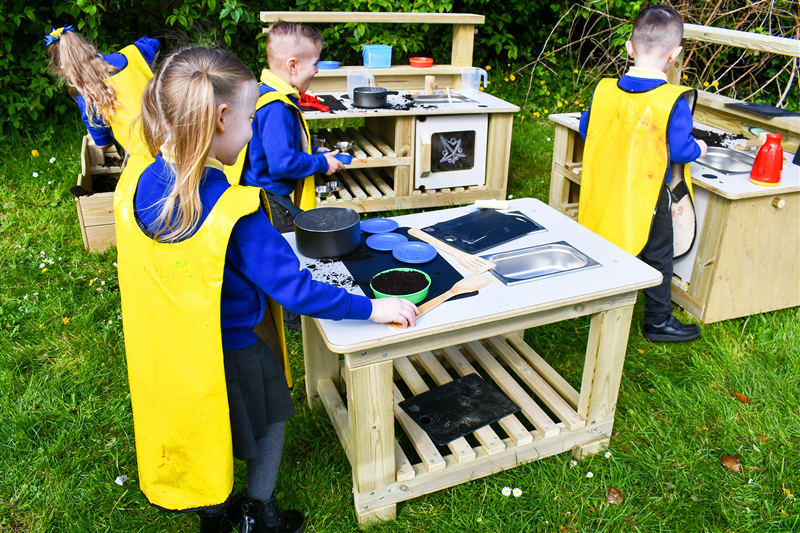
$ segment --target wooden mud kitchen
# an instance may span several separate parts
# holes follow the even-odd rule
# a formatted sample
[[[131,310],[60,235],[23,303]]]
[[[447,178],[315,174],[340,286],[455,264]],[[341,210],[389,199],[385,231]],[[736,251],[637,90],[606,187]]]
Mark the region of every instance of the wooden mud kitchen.
[[[780,133],[783,137],[782,144],[786,161],[778,186],[762,186],[750,182],[749,175],[756,149],[747,152],[732,150],[727,153],[741,154],[740,159],[750,162],[744,169],[729,169],[692,162],[690,166],[695,197],[697,232],[693,246],[687,254],[675,260],[671,299],[706,324],[800,305],[800,166],[791,163],[800,144],[800,116],[765,116],[740,108],[743,102],[705,91],[699,91],[694,114],[696,136],[711,135],[719,141],[711,145],[732,149],[748,137],[758,136],[758,132]],[[584,143],[579,131],[579,113],[549,115],[556,125],[549,205],[577,221]],[[687,24],[685,28],[685,38],[789,55],[800,57],[800,44],[795,40]],[[677,83],[681,70],[670,71],[670,82]]]
[[[478,90],[476,82],[466,87],[462,80],[472,79],[478,69],[472,67],[475,25],[483,24],[485,16],[469,14],[335,12],[261,12],[261,21],[271,23],[280,20],[301,23],[359,23],[448,24],[453,26],[453,40],[450,64],[419,68],[398,64],[387,68],[368,68],[361,66],[344,66],[331,70],[320,70],[312,80],[309,92],[328,102],[336,102],[329,113],[308,109],[303,113],[312,129],[316,120],[347,118],[364,118],[364,127],[321,131],[330,149],[340,140],[356,143],[351,153],[355,156],[347,169],[334,174],[342,186],[317,204],[349,207],[359,212],[367,212],[463,205],[484,199],[501,199],[505,197],[509,164],[513,114],[519,111],[519,107]],[[399,93],[387,96],[387,106],[376,109],[355,108],[348,94],[348,75]],[[435,94],[425,95],[426,77],[434,76],[439,88]],[[325,176],[317,176],[317,185],[325,185]],[[447,155],[457,160],[448,165]]]
[[[609,445],[632,314],[638,290],[658,284],[660,273],[536,199],[511,200],[510,209],[544,227],[488,250],[492,255],[549,247],[572,247],[586,260],[573,270],[507,284],[488,271],[478,276],[493,282],[463,300],[445,302],[418,319],[416,327],[397,331],[382,324],[302,318],[306,386],[309,405],[324,405],[352,467],[356,513],[360,524],[395,518],[397,503],[569,450],[578,458],[595,453]],[[475,372],[493,383],[522,410],[441,447],[397,405],[404,400],[404,389],[411,397]],[[581,383],[570,383],[522,339],[525,329],[582,316],[592,316],[585,354],[574,354],[585,361]],[[425,228],[476,211],[472,206],[395,217],[401,228]],[[298,255],[317,279],[348,277],[348,260],[323,263]],[[460,277],[472,274],[452,254],[441,255]],[[355,282],[348,290],[359,294],[362,286]],[[287,234],[287,240],[295,247],[294,234]]]

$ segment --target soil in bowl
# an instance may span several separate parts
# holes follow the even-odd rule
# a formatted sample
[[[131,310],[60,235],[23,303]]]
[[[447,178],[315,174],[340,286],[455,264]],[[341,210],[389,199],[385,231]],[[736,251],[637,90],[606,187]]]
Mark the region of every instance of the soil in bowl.
[[[418,272],[400,271],[389,271],[376,276],[372,281],[372,287],[376,290],[384,294],[395,295],[405,295],[414,294],[425,289],[428,285],[428,281],[424,275]]]

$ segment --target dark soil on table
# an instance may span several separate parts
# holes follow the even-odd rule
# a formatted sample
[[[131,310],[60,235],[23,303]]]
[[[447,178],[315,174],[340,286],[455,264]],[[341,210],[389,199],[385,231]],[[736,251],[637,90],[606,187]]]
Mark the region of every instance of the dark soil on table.
[[[418,272],[394,271],[380,274],[371,280],[373,289],[384,294],[395,295],[408,295],[413,294],[422,290],[428,285],[428,281],[424,275]]]
[[[718,133],[695,128],[692,132],[692,136],[697,140],[702,140],[710,147],[727,147],[725,143],[726,141],[737,140],[745,140],[745,137],[729,133],[720,134]]]

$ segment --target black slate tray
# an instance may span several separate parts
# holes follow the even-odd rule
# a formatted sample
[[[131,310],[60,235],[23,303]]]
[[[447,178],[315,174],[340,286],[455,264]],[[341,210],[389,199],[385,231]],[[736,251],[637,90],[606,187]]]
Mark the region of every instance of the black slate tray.
[[[476,374],[472,373],[403,401],[399,405],[430,437],[438,445],[443,446],[478,429],[501,419],[520,410],[518,406]]]
[[[743,102],[739,103],[726,103],[725,106],[743,110],[755,114],[769,118],[782,117],[795,117],[800,116],[800,113],[789,110],[779,108],[766,104],[754,102]]]
[[[519,212],[512,212],[505,214],[489,209],[482,209],[454,219],[438,223],[421,230],[452,246],[471,254],[476,254],[536,231],[544,230],[545,228],[531,219]]]
[[[372,234],[362,233],[361,243],[358,250],[349,256],[340,259],[368,298],[374,298],[374,294],[368,282],[377,274],[385,270],[396,268],[413,268],[423,271],[431,277],[431,285],[426,298],[419,305],[448,291],[452,286],[463,278],[438,252],[436,258],[429,262],[422,264],[411,264],[402,262],[394,258],[391,252],[373,250],[366,245],[366,239]],[[362,255],[358,251],[370,253],[372,257],[355,261],[347,258],[356,255]],[[407,236],[410,241],[419,241],[415,237],[408,236],[408,227],[400,227],[395,232]],[[453,300],[473,296],[479,293],[477,291],[451,298]]]

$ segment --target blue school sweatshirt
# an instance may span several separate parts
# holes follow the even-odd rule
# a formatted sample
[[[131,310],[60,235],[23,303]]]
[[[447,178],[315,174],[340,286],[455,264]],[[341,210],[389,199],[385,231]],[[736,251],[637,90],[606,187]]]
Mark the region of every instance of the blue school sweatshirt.
[[[372,302],[367,297],[351,294],[341,288],[313,280],[308,269],[300,269],[300,263],[293,250],[282,235],[275,230],[262,209],[240,219],[234,226],[227,248],[221,298],[222,348],[229,350],[246,348],[254,344],[257,338],[253,331],[254,326],[263,318],[266,308],[266,294],[286,308],[302,315],[333,320],[350,319],[367,320],[372,312]],[[154,235],[160,228],[156,223],[162,199],[168,195],[174,180],[170,166],[160,154],[143,173],[139,180],[134,202],[136,215]],[[200,222],[204,222],[208,214],[222,195],[230,186],[219,164],[220,169],[207,166],[199,187],[203,211]]]
[[[671,163],[685,164],[695,160],[700,156],[702,151],[692,135],[693,125],[693,118],[691,109],[685,98],[680,98],[678,102],[668,125],[669,154]],[[666,80],[654,77],[634,77],[630,71],[618,81],[619,87],[630,92],[644,92],[667,83]],[[585,140],[587,131],[589,118],[591,109],[587,109],[580,117],[580,133]],[[634,69],[633,73],[646,75],[650,71],[643,69]],[[668,173],[666,182],[670,181],[671,177]],[[595,105],[603,105],[597,102],[591,102]]]
[[[111,144],[114,138],[111,128],[103,125],[102,121],[90,121],[86,111],[86,104],[82,95],[78,94],[76,102],[81,113],[81,118],[90,134],[96,145],[101,146],[105,146]],[[160,50],[160,42],[156,39],[146,37],[142,37],[134,43],[142,55],[145,61],[152,67],[156,55]],[[103,60],[122,71],[127,65],[127,59],[122,53],[114,53],[110,54],[100,54]]]
[[[295,110],[291,109],[279,100],[268,104],[257,110],[252,120],[253,135],[249,144],[248,155],[243,168],[241,184],[245,185],[256,186],[282,196],[290,194],[293,190],[298,179],[302,179],[315,173],[327,173],[328,164],[324,154],[314,155],[303,152],[301,140],[305,133]],[[276,90],[268,85],[261,83],[259,89],[261,95]],[[298,99],[293,95],[287,96],[296,106]]]

